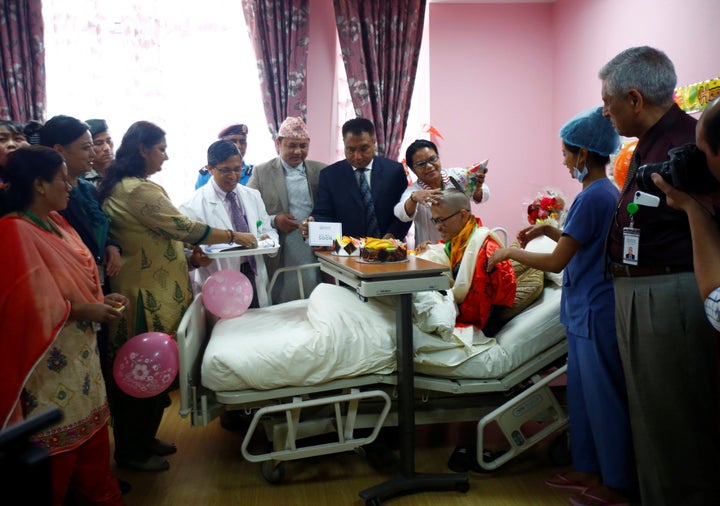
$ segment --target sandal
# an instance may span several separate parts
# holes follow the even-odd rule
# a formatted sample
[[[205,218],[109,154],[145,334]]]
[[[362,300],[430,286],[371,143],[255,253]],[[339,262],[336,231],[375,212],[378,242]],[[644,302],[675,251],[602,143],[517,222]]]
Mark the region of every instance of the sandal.
[[[630,502],[628,499],[605,486],[601,486],[588,489],[578,494],[574,494],[569,497],[569,502],[575,506],[630,506]]]
[[[587,490],[590,486],[580,482],[572,480],[562,473],[559,473],[551,478],[545,480],[545,484],[551,487],[555,488],[559,488],[577,490],[581,492],[581,493]]]

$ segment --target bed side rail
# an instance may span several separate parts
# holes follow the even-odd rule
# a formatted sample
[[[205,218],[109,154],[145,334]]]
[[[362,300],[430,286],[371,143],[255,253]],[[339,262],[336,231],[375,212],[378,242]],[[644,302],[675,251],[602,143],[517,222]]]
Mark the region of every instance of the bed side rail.
[[[202,295],[198,294],[193,301],[183,316],[176,335],[179,355],[179,370],[178,374],[180,391],[180,415],[185,417],[192,412],[196,391],[196,387],[200,386],[200,369],[202,357],[206,342],[207,322],[206,310],[202,302]]]
[[[506,229],[498,226],[491,229],[491,231],[503,239],[503,244],[500,246],[505,247],[509,247],[508,242],[508,233]]]
[[[310,269],[320,269],[320,263],[311,263],[309,264],[305,264],[293,266],[279,268],[274,272],[267,289],[268,299],[272,301],[272,291],[277,280],[280,275],[284,275],[286,273],[295,272],[297,277],[298,285],[301,299],[305,299],[309,294],[306,296],[303,283],[302,275],[302,271]]]
[[[521,394],[515,397],[481,419],[477,427],[477,445],[478,465],[487,470],[493,470],[530,448],[540,441],[568,426],[568,418],[550,387],[550,383],[567,371],[567,365],[564,365],[541,379]],[[510,446],[510,450],[489,461],[485,461],[483,457],[484,446],[483,441],[484,427],[493,422],[497,423],[503,435]],[[523,425],[530,420],[539,420],[550,422],[537,433],[528,436],[523,433]]]
[[[252,462],[277,461],[286,461],[350,451],[374,441],[383,425],[391,406],[391,400],[388,394],[380,390],[362,391],[353,387],[349,393],[311,400],[296,397],[290,402],[278,405],[263,407],[256,411],[242,443],[242,453],[245,459]],[[286,421],[272,425],[274,447],[273,451],[263,454],[250,453],[248,446],[256,430],[264,418],[272,418],[283,414]],[[354,432],[358,423],[361,402],[377,403],[379,400],[383,406],[375,421],[372,433],[368,437],[356,438]],[[321,406],[333,406],[334,416],[322,418],[311,418],[301,421],[302,410],[307,408],[311,411]],[[337,439],[331,442],[304,446],[299,446],[298,441],[307,437],[335,432]]]

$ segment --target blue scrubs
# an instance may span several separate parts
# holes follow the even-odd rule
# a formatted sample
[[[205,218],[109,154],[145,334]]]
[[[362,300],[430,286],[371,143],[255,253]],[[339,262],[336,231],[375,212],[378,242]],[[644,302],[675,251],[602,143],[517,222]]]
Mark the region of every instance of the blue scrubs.
[[[577,241],[581,246],[564,270],[561,312],[561,321],[566,325],[569,344],[567,386],[571,436],[570,441],[574,467],[577,471],[600,474],[604,484],[612,488],[631,489],[636,487],[635,469],[625,381],[615,332],[614,295],[611,277],[605,275],[605,238],[619,198],[619,191],[606,177],[593,182],[576,197],[569,211],[563,232]]]

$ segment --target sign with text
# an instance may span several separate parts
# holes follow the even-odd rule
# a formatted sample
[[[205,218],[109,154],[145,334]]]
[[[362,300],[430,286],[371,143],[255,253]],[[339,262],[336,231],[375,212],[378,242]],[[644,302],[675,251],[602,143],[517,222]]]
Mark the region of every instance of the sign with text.
[[[322,222],[308,221],[308,244],[311,246],[333,246],[333,240],[338,236],[342,236],[342,223],[326,222]]]

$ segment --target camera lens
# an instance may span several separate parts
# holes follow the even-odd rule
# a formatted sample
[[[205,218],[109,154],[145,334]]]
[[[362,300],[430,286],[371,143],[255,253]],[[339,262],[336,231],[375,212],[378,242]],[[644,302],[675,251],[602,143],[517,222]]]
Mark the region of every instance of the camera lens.
[[[644,192],[662,195],[662,193],[656,186],[652,180],[651,175],[657,172],[666,181],[676,188],[689,193],[706,194],[713,192],[720,186],[720,182],[713,176],[708,167],[704,153],[694,144],[687,144],[672,149],[668,152],[670,159],[663,162],[647,164],[637,168],[636,179],[639,189]]]
[[[636,172],[636,179],[639,189],[644,192],[658,195],[662,195],[663,192],[656,186],[651,177],[654,172],[660,174],[663,179],[672,185],[672,180],[670,162],[666,161],[667,162],[662,162],[647,164],[639,167]]]

